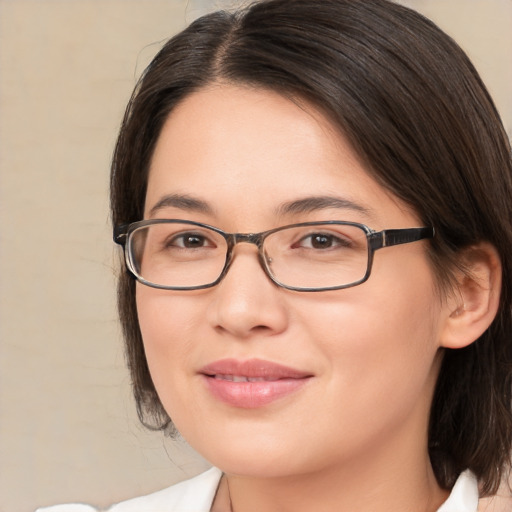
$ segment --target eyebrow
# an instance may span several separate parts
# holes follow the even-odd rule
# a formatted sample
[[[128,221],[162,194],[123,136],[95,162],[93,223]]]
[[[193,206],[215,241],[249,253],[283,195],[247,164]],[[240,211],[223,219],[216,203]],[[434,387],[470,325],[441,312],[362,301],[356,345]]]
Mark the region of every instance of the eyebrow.
[[[150,210],[149,214],[152,216],[158,211],[165,208],[172,207],[188,211],[213,215],[213,208],[206,202],[200,199],[184,194],[170,194],[162,197]]]
[[[370,217],[374,217],[374,210],[368,207],[347,199],[334,196],[311,196],[284,203],[277,208],[277,213],[281,215],[292,214],[299,214],[310,213],[321,210],[328,209],[344,209],[358,212]]]
[[[342,198],[335,196],[311,196],[287,202],[282,204],[276,208],[276,215],[305,214],[327,209],[342,209],[355,211],[363,214],[371,218],[374,212],[371,208],[362,205],[348,199]],[[152,216],[158,211],[165,208],[172,207],[187,211],[213,215],[214,211],[211,205],[205,201],[186,194],[169,194],[162,197],[150,210],[149,214]]]

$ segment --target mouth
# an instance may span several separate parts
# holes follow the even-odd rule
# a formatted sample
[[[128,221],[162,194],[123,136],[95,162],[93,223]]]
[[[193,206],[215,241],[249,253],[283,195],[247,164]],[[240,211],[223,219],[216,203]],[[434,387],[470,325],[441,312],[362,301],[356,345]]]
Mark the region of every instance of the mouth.
[[[240,361],[232,359],[224,359],[210,364],[201,369],[199,373],[203,378],[208,389],[214,398],[234,407],[246,409],[250,409],[262,407],[296,392],[300,389],[314,376],[310,373],[264,360],[255,359]]]
[[[216,374],[211,377],[219,380],[223,380],[233,382],[262,382],[276,380],[271,378],[257,377],[249,377],[237,375],[228,375]]]

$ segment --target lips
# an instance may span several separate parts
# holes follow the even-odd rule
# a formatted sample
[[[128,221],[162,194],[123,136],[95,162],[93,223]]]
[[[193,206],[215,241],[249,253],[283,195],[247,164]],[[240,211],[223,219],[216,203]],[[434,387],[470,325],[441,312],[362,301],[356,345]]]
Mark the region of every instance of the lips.
[[[210,364],[202,368],[199,373],[203,376],[207,387],[215,398],[234,407],[247,409],[262,407],[287,396],[299,390],[312,378],[312,374],[296,369],[260,359],[254,359],[243,361],[231,359],[223,359]]]

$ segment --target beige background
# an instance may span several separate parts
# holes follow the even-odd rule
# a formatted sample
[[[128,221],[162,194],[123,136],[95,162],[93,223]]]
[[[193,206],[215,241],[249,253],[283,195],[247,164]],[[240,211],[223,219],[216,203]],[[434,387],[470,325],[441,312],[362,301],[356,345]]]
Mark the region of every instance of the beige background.
[[[182,444],[165,441],[159,433],[146,433],[135,418],[114,305],[114,272],[117,256],[111,241],[107,197],[109,161],[122,111],[138,76],[165,39],[197,14],[198,3],[177,0],[0,0],[0,415],[0,512],[29,512],[37,506],[67,501],[85,501],[99,506],[163,487],[200,471],[206,465]],[[470,54],[489,85],[508,128],[512,134],[512,0],[410,0],[406,2],[425,12],[455,37]]]

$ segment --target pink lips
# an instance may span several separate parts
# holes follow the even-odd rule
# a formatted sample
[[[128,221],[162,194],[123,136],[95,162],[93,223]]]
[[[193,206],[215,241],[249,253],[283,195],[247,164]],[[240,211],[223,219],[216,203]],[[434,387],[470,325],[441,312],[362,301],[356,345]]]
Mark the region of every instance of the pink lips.
[[[311,374],[264,360],[254,359],[243,361],[231,359],[223,359],[210,364],[202,368],[199,373],[203,375],[210,392],[218,399],[232,406],[242,408],[259,408],[294,392],[304,385],[312,376]]]

